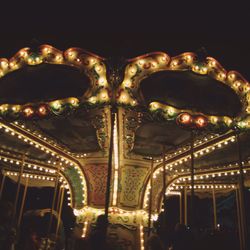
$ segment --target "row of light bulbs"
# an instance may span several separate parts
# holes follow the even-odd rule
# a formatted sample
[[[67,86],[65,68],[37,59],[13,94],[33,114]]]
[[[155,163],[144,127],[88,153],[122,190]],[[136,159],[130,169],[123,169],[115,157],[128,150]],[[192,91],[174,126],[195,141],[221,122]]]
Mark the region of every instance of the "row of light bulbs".
[[[195,173],[194,180],[202,180],[212,178],[212,179],[220,177],[230,176],[239,175],[240,173],[239,169],[229,170],[226,168],[223,170],[221,170],[216,173],[209,173],[211,174],[205,173]],[[180,177],[176,179],[175,180],[168,188],[168,189],[173,190],[179,185],[184,187],[186,185],[181,185],[178,183],[184,182],[191,181],[191,177],[190,176],[188,177]],[[243,172],[245,175],[250,168],[248,167],[247,169],[243,169]],[[218,187],[216,188],[224,188],[224,185],[218,185],[214,184]],[[203,188],[205,186],[203,185],[196,185],[197,187],[199,186]],[[231,185],[232,188],[236,186],[232,185]],[[236,163],[235,166],[237,166]],[[176,182],[177,184],[177,185],[175,184]],[[229,167],[232,165],[228,166]]]
[[[74,153],[73,153],[69,151],[64,148],[63,148],[52,139],[44,136],[39,132],[37,131],[32,131],[28,128],[26,128],[25,124],[17,121],[15,121],[14,124],[25,131],[26,131],[37,137],[42,140],[46,141],[46,143],[50,143],[49,144],[54,146],[55,147],[59,150],[64,152],[74,157],[79,158],[83,158],[87,156],[87,153],[78,154]],[[65,160],[66,164],[70,161]],[[74,164],[70,162],[71,166]],[[48,151],[45,152],[48,153]],[[50,163],[52,162],[47,162]]]
[[[221,149],[226,146],[230,143],[234,143],[235,141],[235,136],[231,136],[219,142],[217,142],[203,149],[195,151],[195,147],[194,150],[194,157],[196,158],[201,157],[204,155],[208,154],[217,149]],[[192,158],[190,157],[192,156],[188,155],[172,162],[165,166],[165,169],[171,171],[176,167],[186,162]],[[161,172],[163,172],[163,167],[156,169],[153,175],[153,178],[157,178],[157,175]],[[181,169],[180,172],[182,172],[189,171],[189,169],[185,170],[186,169]],[[177,169],[176,169],[173,170],[177,173],[179,172]]]
[[[224,185],[194,185],[194,189],[235,189],[236,186],[234,185],[228,185],[222,184]],[[193,188],[192,187],[191,185],[186,185],[188,186],[182,185],[174,185],[169,188],[171,190],[175,190],[184,189],[185,187],[189,189]]]
[[[21,178],[36,179],[40,181],[49,181],[54,182],[56,181],[56,177],[47,176],[43,175],[31,174],[27,173],[23,173]],[[65,177],[60,177],[59,180],[60,183],[62,183],[60,187],[62,188],[62,187],[66,189],[68,191],[66,192],[69,196],[67,198],[68,202],[68,206],[72,206],[72,202],[71,195],[72,197],[72,192],[70,188],[70,186],[67,180]],[[6,175],[9,176],[20,176],[20,173],[18,172],[10,171],[6,171]]]
[[[26,166],[28,168],[38,171],[54,174],[57,171],[54,169],[52,169],[48,167],[46,167],[32,163],[31,162],[26,160],[24,164],[24,166]],[[7,156],[1,156],[0,154],[0,161],[12,163],[11,164],[21,165],[22,163],[22,159],[18,160],[15,158]],[[64,168],[61,169],[64,170]]]
[[[226,146],[230,143],[234,143],[235,141],[235,136],[228,136],[230,137],[224,139],[223,141],[217,142],[211,145],[204,149],[199,150],[194,153],[194,157],[196,158],[205,154],[207,154],[217,149],[220,149]],[[172,162],[172,163],[165,166],[165,169],[170,171],[174,170],[175,174],[180,172],[176,169],[174,169],[176,167],[191,159],[190,155],[187,156],[182,158]],[[145,208],[148,207],[148,204],[150,192],[151,186],[150,188],[150,183],[148,183],[145,194],[143,203]],[[156,179],[158,175],[162,172],[163,172],[163,167],[160,167],[155,170],[153,174],[153,178]],[[190,171],[190,169],[186,170],[182,168],[180,173],[184,173],[186,171]],[[202,140],[200,140],[196,145],[202,144]],[[204,141],[207,142],[208,141],[207,137],[205,137]],[[213,178],[217,174],[212,174]],[[214,135],[212,138],[211,137],[209,138],[214,139]],[[219,176],[222,174],[220,173],[217,175]],[[195,179],[198,176],[194,176]],[[187,178],[191,180],[191,177]],[[206,175],[208,176],[207,179],[210,175]],[[181,154],[183,151],[179,153]],[[245,174],[246,170],[244,170]],[[233,176],[234,172],[232,172]],[[238,169],[237,172],[239,172]]]
[[[21,49],[14,57],[9,60],[4,58],[0,58],[0,77],[20,68],[25,64],[31,65],[35,65],[43,63],[56,64],[62,64],[74,66],[85,70],[86,74],[90,76],[92,87],[94,90],[98,86],[103,89],[95,96],[91,96],[87,101],[91,104],[95,104],[97,101],[102,102],[107,102],[110,100],[107,86],[106,69],[103,63],[103,59],[97,56],[81,50],[76,48],[71,48],[64,52],[60,51],[53,47],[48,45],[44,45],[40,47],[40,53],[35,57],[31,57],[28,55],[32,54],[28,48]],[[11,105],[5,104],[0,106],[0,111],[7,111],[9,108],[13,111],[17,112],[21,110],[23,106],[19,105]],[[56,100],[51,102],[51,104],[54,108],[59,110],[63,101],[64,100]],[[31,106],[24,109],[24,114],[28,117],[34,115],[34,111]],[[78,106],[79,99],[74,98],[70,98],[70,104]],[[42,115],[46,115],[45,108],[41,106],[41,110],[42,111],[38,110]],[[93,69],[95,72],[95,77],[91,77],[93,74]],[[21,61],[23,63],[18,64],[17,61]]]
[[[66,158],[58,156],[56,152],[55,151],[40,143],[31,139],[19,132],[7,125],[3,123],[0,123],[0,129],[3,129],[4,132],[10,134],[11,136],[15,136],[19,139],[24,141],[25,143],[29,143],[30,145],[34,145],[35,147],[36,148],[41,150],[48,154],[50,154],[53,156],[58,158],[61,162],[65,162],[65,164],[69,164],[69,166],[74,166],[74,167],[79,175],[81,182],[83,193],[82,201],[84,205],[85,204],[87,199],[87,195],[86,182],[83,174],[81,168],[72,161]],[[42,139],[42,135],[38,136],[41,141]],[[58,163],[55,161],[54,160],[53,165],[55,165]],[[66,170],[64,168],[64,167],[61,167],[62,171]],[[23,127],[21,128],[24,128],[24,125],[22,125]]]

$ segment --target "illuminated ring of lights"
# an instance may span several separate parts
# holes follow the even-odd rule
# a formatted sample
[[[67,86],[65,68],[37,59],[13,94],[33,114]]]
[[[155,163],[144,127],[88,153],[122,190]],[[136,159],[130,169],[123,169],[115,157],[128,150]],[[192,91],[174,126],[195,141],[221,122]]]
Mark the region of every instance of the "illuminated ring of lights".
[[[181,113],[186,112],[192,115],[206,117],[208,124],[219,127],[223,126],[224,127],[231,128],[236,125],[238,127],[242,129],[246,129],[250,128],[250,85],[248,81],[241,76],[241,74],[235,71],[231,71],[227,72],[213,57],[207,57],[204,62],[199,62],[196,54],[188,52],[184,53],[172,58],[167,54],[163,52],[153,52],[155,53],[146,54],[129,60],[125,70],[125,76],[119,90],[124,96],[129,95],[131,99],[138,102],[137,97],[141,81],[145,78],[154,73],[161,71],[191,71],[202,75],[206,75],[228,86],[236,93],[240,100],[242,105],[242,109],[239,115],[233,118],[226,116],[212,116],[201,113],[197,113],[190,110],[182,110],[157,102],[151,102],[149,105],[149,110],[153,112],[157,110],[162,111],[165,119],[172,120],[177,117]],[[125,104],[120,94],[118,98],[118,103]]]
[[[80,101],[77,97],[71,97],[63,99],[54,100],[44,103],[31,103],[22,105],[4,104],[0,104],[0,116],[6,117],[10,116],[15,119],[18,119],[20,115],[25,118],[38,117],[45,117],[49,114],[55,114],[57,115],[63,113],[63,107],[68,106],[72,109],[77,109],[82,101],[90,105],[98,103],[108,103],[110,100],[109,94],[109,89],[106,77],[106,68],[104,64],[104,59],[96,55],[79,48],[70,48],[63,52],[49,45],[43,45],[39,47],[39,51],[35,53],[28,48],[24,48],[20,50],[11,58],[9,60],[5,58],[0,58],[0,78],[12,72],[20,69],[26,65],[38,65],[43,63],[47,64],[68,65],[83,70],[90,80],[90,86]],[[41,109],[41,105],[46,105],[47,110]]]

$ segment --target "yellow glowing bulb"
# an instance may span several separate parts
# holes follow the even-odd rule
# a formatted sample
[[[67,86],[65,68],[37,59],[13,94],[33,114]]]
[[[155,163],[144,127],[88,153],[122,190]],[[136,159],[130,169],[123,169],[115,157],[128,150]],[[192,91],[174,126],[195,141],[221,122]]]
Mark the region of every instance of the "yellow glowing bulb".
[[[104,86],[106,81],[105,82],[105,78],[101,77],[98,82],[100,82],[98,83],[102,86]]]
[[[102,71],[102,67],[98,65],[98,66],[95,67],[95,68],[97,72],[101,72]]]
[[[189,62],[189,60],[190,62],[192,58],[191,55],[186,55],[185,58],[185,60]]]
[[[128,98],[126,94],[124,92],[121,96],[121,100],[125,102],[125,100],[126,102]]]
[[[232,73],[228,75],[228,78],[231,80],[235,79],[235,75],[236,74]]]
[[[219,79],[223,80],[226,76],[226,74],[224,73],[219,73],[218,76]]]
[[[139,65],[143,65],[145,61],[143,60],[139,60],[138,64],[139,62]]]
[[[106,99],[107,98],[107,94],[106,93],[102,93],[101,96],[102,99]]]
[[[166,62],[167,59],[166,56],[162,56],[161,59],[163,62]]]
[[[217,63],[213,60],[211,60],[208,65],[211,67],[214,67],[216,64]]]

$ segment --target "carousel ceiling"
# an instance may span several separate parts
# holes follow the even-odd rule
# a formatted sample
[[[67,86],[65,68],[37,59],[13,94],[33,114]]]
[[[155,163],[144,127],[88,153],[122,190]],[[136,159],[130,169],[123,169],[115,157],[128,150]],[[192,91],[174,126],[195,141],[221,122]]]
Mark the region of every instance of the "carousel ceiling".
[[[190,146],[191,130],[194,135],[194,154],[197,173],[203,171],[209,176],[215,171],[218,178],[233,167],[238,158],[235,130],[240,134],[243,161],[247,163],[250,152],[249,135],[248,131],[250,127],[249,112],[250,85],[238,72],[232,71],[227,72],[215,59],[208,57],[201,61],[194,53],[185,53],[175,57],[171,57],[163,52],[150,53],[133,59],[123,60],[122,66],[109,63],[106,59],[78,48],[71,48],[63,52],[44,44],[35,52],[25,47],[10,59],[0,58],[0,131],[2,167],[6,173],[11,170],[17,173],[25,155],[25,174],[36,174],[36,178],[43,180],[50,169],[51,178],[55,178],[56,166],[60,167],[60,175],[65,184],[73,187],[72,196],[74,207],[81,208],[85,205],[103,208],[106,189],[106,175],[111,126],[111,113],[115,111],[114,158],[114,176],[112,204],[126,209],[145,208],[145,199],[149,182],[149,156],[154,158],[154,175],[156,176],[162,166],[162,154],[165,153],[168,179],[170,184],[179,178],[190,178]],[[155,177],[158,192],[156,198],[162,193],[162,183]],[[228,179],[224,176],[223,182]]]

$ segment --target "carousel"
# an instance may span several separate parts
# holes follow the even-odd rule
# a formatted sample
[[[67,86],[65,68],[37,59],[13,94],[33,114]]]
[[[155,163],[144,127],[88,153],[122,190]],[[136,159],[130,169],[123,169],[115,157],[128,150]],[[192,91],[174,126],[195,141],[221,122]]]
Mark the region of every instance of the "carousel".
[[[213,228],[218,228],[217,207],[217,197],[225,197],[231,193],[235,193],[237,209],[237,227],[240,249],[245,250],[247,242],[247,232],[245,202],[245,190],[249,186],[250,154],[250,83],[237,71],[228,71],[214,58],[188,52],[172,57],[164,52],[155,52],[117,62],[99,56],[79,48],[70,48],[65,51],[61,51],[49,45],[43,45],[36,49],[22,48],[11,59],[0,58],[0,152],[1,170],[0,197],[8,191],[5,187],[6,180],[10,178],[17,183],[14,206],[14,212],[18,219],[18,227],[22,222],[27,190],[31,186],[54,187],[53,201],[49,209],[61,217],[62,201],[65,197],[82,227],[82,237],[87,237],[98,216],[103,214],[108,218],[109,226],[107,234],[123,249],[144,250],[146,241],[152,232],[153,225],[160,213],[166,221],[168,197],[178,197],[179,222],[191,227],[195,226],[195,197],[209,197],[213,205]],[[23,185],[25,192],[20,196],[20,189]],[[21,207],[17,209],[17,200],[21,200]],[[48,236],[52,232],[51,221]]]

